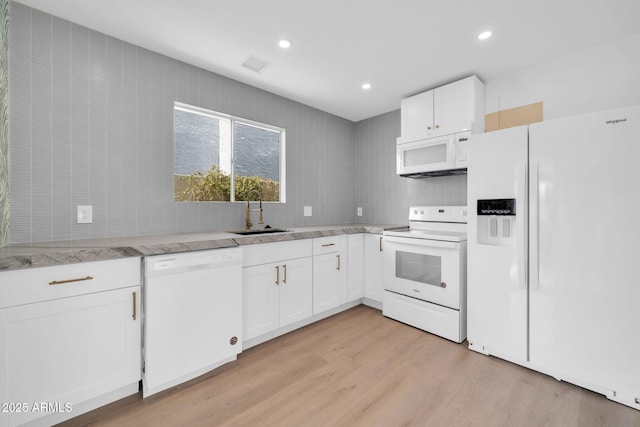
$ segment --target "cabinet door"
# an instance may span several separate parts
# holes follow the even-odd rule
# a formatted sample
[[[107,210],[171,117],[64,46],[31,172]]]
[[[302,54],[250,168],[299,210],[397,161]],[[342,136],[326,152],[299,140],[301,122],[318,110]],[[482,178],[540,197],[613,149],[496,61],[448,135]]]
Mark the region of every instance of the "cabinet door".
[[[433,101],[434,109],[434,127],[437,133],[443,135],[469,130],[474,120],[475,97],[474,86],[474,78],[468,78],[434,89]]]
[[[348,262],[347,301],[353,301],[362,298],[364,295],[364,234],[353,234],[348,236]]]
[[[369,234],[365,236],[365,263],[364,278],[365,282],[364,293],[365,298],[381,303],[383,298],[383,237],[380,235]]]
[[[330,309],[339,306],[341,301],[341,274],[342,262],[340,252],[335,252],[313,257],[313,315]]]
[[[287,261],[281,264],[281,274],[279,286],[280,302],[280,327],[291,324],[311,316],[312,312],[312,258],[309,257]]]
[[[409,141],[424,138],[433,134],[434,130],[434,91],[427,91],[402,100],[401,103],[401,132],[402,138]]]
[[[279,328],[279,290],[276,283],[280,269],[280,265],[276,263],[267,264],[243,268],[243,339],[247,340]]]
[[[102,292],[18,306],[0,310],[0,337],[4,338],[2,344],[6,359],[0,377],[7,402],[25,402],[30,406],[44,402],[57,402],[77,404],[141,380],[140,286]],[[9,414],[9,425],[20,424],[49,414],[31,411],[23,414]]]

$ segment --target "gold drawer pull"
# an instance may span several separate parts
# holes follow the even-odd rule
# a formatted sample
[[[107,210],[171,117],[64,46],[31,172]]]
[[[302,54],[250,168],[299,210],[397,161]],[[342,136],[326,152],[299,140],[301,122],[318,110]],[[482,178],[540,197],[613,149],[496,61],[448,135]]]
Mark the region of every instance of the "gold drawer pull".
[[[59,281],[54,280],[54,281],[49,282],[49,285],[56,285],[69,283],[76,282],[84,281],[93,280],[93,277],[89,276],[86,276],[88,277],[72,279]]]
[[[331,243],[327,244],[322,244],[322,247],[326,247],[335,246],[335,243]]]
[[[133,310],[132,317],[134,321],[136,320],[137,316],[137,293],[135,292],[132,293],[133,301]]]

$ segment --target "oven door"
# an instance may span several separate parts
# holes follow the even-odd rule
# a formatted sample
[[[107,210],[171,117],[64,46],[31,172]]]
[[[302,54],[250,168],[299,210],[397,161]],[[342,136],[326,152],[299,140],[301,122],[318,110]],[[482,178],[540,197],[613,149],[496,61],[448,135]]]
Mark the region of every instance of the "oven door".
[[[386,290],[455,309],[460,309],[460,292],[463,256],[461,243],[414,238],[390,237],[385,237],[384,266],[384,285]]]

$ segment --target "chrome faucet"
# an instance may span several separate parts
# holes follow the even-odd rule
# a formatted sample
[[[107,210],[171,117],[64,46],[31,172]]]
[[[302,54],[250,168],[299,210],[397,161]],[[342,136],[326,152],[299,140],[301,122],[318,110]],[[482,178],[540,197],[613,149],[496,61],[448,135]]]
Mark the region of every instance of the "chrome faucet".
[[[245,221],[246,225],[245,229],[250,230],[253,225],[251,221],[250,214],[252,210],[259,210],[259,217],[258,224],[263,224],[262,196],[260,192],[256,190],[251,190],[247,195],[246,220]],[[251,209],[250,206],[251,196],[253,193],[257,194],[259,198],[259,209]]]

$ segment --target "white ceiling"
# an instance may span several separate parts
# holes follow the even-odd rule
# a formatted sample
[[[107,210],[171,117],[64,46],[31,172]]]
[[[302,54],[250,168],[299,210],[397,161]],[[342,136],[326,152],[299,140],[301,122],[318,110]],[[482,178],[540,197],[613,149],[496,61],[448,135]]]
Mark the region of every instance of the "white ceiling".
[[[640,0],[634,0],[238,0],[18,0],[24,4],[129,42],[354,121],[358,121],[399,108],[401,98],[474,74],[486,81],[532,64],[628,35],[640,32]],[[240,65],[251,54],[273,64],[260,73],[247,70]],[[493,37],[483,42],[476,38],[486,28],[494,32]],[[289,39],[293,45],[286,52],[277,45],[281,38]],[[374,86],[368,91],[362,91],[361,84],[366,81]]]

